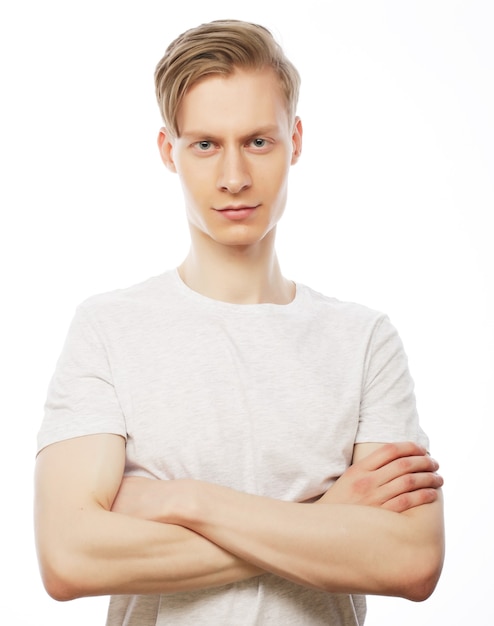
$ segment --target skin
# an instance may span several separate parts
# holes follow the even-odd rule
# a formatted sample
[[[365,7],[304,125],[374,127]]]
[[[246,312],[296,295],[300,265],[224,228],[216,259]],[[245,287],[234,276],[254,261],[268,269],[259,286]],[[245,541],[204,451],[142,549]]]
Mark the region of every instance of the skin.
[[[236,555],[266,570],[303,585],[340,593],[359,593],[402,596],[414,600],[425,600],[432,592],[440,572],[443,556],[442,502],[438,489],[442,484],[442,478],[433,472],[439,465],[414,443],[396,444],[361,444],[356,447],[357,459],[348,471],[313,505],[277,501],[194,480],[163,482],[139,478],[124,478],[112,510],[165,523],[179,524],[191,529]]]
[[[169,170],[178,173],[182,186],[191,237],[190,253],[180,268],[181,276],[192,289],[216,299],[242,303],[273,302],[281,304],[291,301],[294,296],[294,285],[282,276],[274,249],[276,226],[285,209],[289,169],[299,158],[302,145],[302,125],[300,119],[289,120],[283,96],[270,69],[254,73],[239,71],[230,77],[215,76],[201,81],[188,92],[178,114],[179,137],[172,136],[163,128],[159,134],[158,143],[162,159]],[[225,218],[221,210],[229,206],[253,206],[253,211],[244,219],[233,221]]]
[[[124,477],[125,441],[116,435],[92,435],[56,443],[42,450],[37,458],[35,516],[38,553],[43,580],[49,593],[60,601],[95,594],[156,593],[218,586],[271,572],[301,584],[336,592],[390,594],[421,600],[431,594],[440,575],[444,549],[441,492],[442,478],[437,475],[437,463],[413,443],[355,445],[353,466],[314,504],[277,501],[194,480],[164,481]],[[211,298],[244,304],[261,302],[288,303],[294,298],[294,285],[281,274],[274,247],[276,226],[285,208],[289,168],[300,158],[303,128],[299,119],[289,119],[281,92],[271,71],[247,72],[238,70],[230,77],[209,76],[187,93],[179,112],[179,137],[162,128],[157,141],[164,164],[180,177],[191,236],[191,249],[178,271],[189,287]]]

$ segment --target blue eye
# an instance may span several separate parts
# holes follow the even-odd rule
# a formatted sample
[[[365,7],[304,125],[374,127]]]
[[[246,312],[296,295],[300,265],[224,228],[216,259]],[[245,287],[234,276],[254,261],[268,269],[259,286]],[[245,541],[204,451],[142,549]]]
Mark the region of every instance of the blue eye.
[[[265,146],[266,144],[266,140],[262,138],[255,138],[252,142],[252,144],[256,147],[261,148]]]
[[[209,150],[211,147],[211,142],[206,140],[204,140],[197,143],[198,148],[203,151]]]

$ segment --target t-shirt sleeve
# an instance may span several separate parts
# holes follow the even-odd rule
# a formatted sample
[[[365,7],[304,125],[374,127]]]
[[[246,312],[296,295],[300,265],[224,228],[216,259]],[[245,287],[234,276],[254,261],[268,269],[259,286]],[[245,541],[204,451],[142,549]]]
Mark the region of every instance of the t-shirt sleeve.
[[[92,434],[108,433],[126,436],[125,419],[114,387],[111,366],[104,340],[99,333],[82,306],[77,309],[48,390],[44,416],[37,440],[38,452],[46,446],[59,441]]]
[[[401,340],[396,330],[387,317],[382,317],[374,327],[365,360],[360,412],[356,443],[371,442],[383,442],[413,441],[428,448],[429,440],[419,424],[413,382],[408,365],[408,360]]]

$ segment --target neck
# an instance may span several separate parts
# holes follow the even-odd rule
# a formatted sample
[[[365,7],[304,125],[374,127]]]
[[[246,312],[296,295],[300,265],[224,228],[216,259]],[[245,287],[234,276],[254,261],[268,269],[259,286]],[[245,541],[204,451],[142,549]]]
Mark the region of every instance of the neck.
[[[185,284],[195,291],[213,299],[239,304],[251,304],[264,303],[287,304],[292,301],[295,295],[295,285],[282,276],[277,257],[274,248],[274,232],[267,235],[273,242],[266,241],[260,242],[254,246],[238,246],[212,245],[202,246],[193,241],[189,254],[177,270]]]

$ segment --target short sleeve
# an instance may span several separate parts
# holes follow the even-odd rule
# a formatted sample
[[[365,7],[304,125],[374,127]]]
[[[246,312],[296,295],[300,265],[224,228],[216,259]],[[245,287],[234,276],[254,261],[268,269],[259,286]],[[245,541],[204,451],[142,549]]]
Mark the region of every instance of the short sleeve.
[[[48,389],[44,418],[38,436],[38,451],[55,442],[85,435],[107,433],[126,436],[125,419],[114,387],[109,359],[104,343],[83,307],[79,307],[71,324],[64,346]]]
[[[419,424],[413,382],[408,365],[408,360],[400,337],[388,318],[384,316],[379,319],[373,330],[365,361],[359,420],[356,443],[377,442],[413,441],[428,448],[428,439]]]

